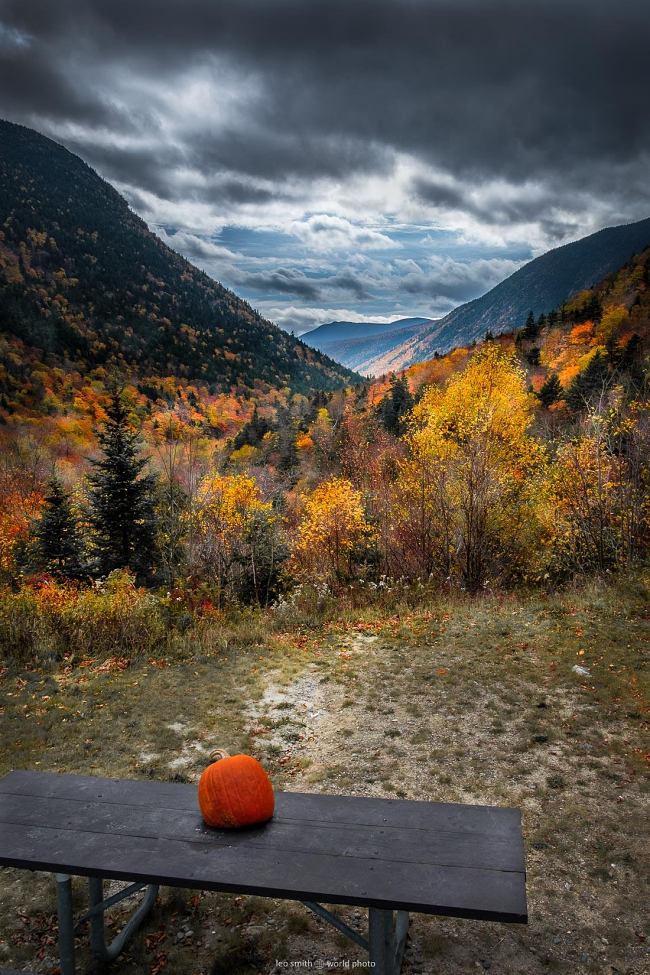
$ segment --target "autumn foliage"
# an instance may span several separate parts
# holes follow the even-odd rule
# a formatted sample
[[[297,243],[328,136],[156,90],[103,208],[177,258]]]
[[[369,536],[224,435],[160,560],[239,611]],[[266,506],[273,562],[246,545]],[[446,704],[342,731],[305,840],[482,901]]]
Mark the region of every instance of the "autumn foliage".
[[[339,583],[354,576],[355,556],[370,539],[372,530],[365,517],[362,495],[347,479],[332,478],[322,483],[302,499],[302,512],[292,549],[292,556],[289,568],[296,578],[331,581]]]
[[[270,608],[310,588],[338,602],[384,591],[392,585],[477,590],[524,584],[554,585],[579,573],[611,571],[645,557],[650,543],[650,416],[644,351],[650,329],[649,251],[591,291],[581,293],[557,311],[531,319],[521,330],[449,354],[365,386],[311,394],[259,387],[255,395],[219,392],[169,376],[123,383],[118,395],[130,461],[125,467],[119,442],[111,447],[106,434],[115,421],[116,397],[107,375],[82,376],[43,364],[36,371],[41,393],[0,403],[0,576],[0,627],[7,648],[54,646],[63,654],[78,635],[98,633],[98,644],[108,649],[113,631],[126,646],[142,647],[138,625],[159,638],[245,603]],[[112,549],[110,560],[98,558],[98,502],[109,520],[114,508],[106,489],[121,491],[119,479],[128,469],[146,497],[146,512],[125,501],[123,521],[130,512],[147,525],[148,553],[146,567]],[[49,543],[64,524],[68,558]]]

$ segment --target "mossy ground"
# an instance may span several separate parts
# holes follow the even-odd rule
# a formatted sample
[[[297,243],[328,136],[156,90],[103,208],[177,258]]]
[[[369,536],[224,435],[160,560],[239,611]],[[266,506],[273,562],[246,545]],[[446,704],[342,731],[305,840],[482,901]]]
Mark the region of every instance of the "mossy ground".
[[[530,923],[525,927],[415,916],[403,971],[455,975],[481,969],[499,973],[643,973],[648,967],[643,891],[644,734],[648,700],[644,667],[649,639],[647,589],[641,579],[628,578],[612,583],[593,583],[555,595],[486,596],[478,600],[450,598],[383,616],[371,608],[348,615],[345,622],[274,632],[250,625],[248,639],[211,649],[207,640],[196,658],[135,660],[125,667],[118,659],[45,672],[4,672],[0,774],[17,767],[187,781],[196,781],[213,746],[251,751],[266,763],[277,786],[296,790],[514,805],[522,808],[526,843]],[[164,889],[152,916],[116,969],[128,975],[274,972],[277,961],[360,961],[363,955],[296,903]],[[56,971],[54,889],[48,875],[0,871],[0,963],[45,973]],[[90,959],[86,937],[79,940],[79,972],[101,972]],[[350,924],[363,926],[363,911],[339,909]],[[117,928],[125,916],[120,908],[111,913]],[[74,887],[81,908],[83,884]]]

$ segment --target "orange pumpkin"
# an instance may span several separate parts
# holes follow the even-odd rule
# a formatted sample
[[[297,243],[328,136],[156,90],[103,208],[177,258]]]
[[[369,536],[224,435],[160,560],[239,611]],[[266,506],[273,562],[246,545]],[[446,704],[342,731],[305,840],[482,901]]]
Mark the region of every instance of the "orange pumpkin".
[[[274,793],[272,784],[265,770],[254,757],[242,754],[231,756],[226,752],[218,751],[211,754],[216,760],[205,769],[200,779],[198,789],[199,804],[202,816],[207,825],[220,828],[237,828],[267,821],[274,815]]]

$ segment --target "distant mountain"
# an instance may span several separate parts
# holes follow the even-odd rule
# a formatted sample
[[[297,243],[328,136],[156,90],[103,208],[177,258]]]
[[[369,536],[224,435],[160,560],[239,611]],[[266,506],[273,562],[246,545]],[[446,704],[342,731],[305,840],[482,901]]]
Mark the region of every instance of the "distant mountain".
[[[605,229],[574,242],[554,249],[528,263],[481,297],[460,306],[432,325],[407,336],[401,346],[393,348],[388,356],[378,357],[368,365],[368,371],[376,375],[430,359],[437,352],[444,352],[483,338],[488,331],[496,334],[522,327],[530,309],[536,317],[560,305],[573,295],[589,287],[619,268],[634,255],[650,244],[650,217],[638,222]],[[335,357],[334,349],[329,353]]]
[[[410,317],[387,323],[335,321],[324,324],[302,336],[302,340],[309,345],[320,350],[339,362],[361,374],[373,375],[372,364],[376,358],[390,353],[392,349],[400,347],[423,329],[434,324],[436,320],[418,317]]]
[[[0,120],[0,330],[6,341],[0,343],[0,383],[19,385],[28,360],[86,373],[98,369],[125,377],[172,376],[227,391],[233,387],[252,389],[256,383],[299,391],[330,390],[359,380],[354,374],[261,317],[248,304],[165,245],[129,207],[126,201],[77,156],[31,129]]]

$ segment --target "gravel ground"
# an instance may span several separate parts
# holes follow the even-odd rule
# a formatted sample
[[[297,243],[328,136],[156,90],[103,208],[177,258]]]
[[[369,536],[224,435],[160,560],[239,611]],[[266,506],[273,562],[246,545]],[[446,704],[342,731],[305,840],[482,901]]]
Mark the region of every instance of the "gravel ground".
[[[647,589],[629,581],[614,588],[598,586],[557,596],[499,597],[444,603],[427,610],[322,629],[304,638],[287,635],[268,647],[184,663],[133,663],[126,671],[7,676],[2,734],[12,744],[3,757],[3,767],[34,767],[196,781],[214,744],[253,752],[266,763],[277,785],[294,790],[519,806],[524,814],[530,923],[526,927],[413,916],[403,973],[446,975],[475,972],[640,975],[650,968],[644,912],[644,722],[643,665],[649,640]],[[330,970],[362,970],[363,954],[298,904],[165,889],[151,919],[116,970],[128,974],[212,975],[301,971],[329,962]],[[46,973],[56,971],[54,900],[50,878],[7,870],[0,872],[0,963]],[[101,972],[90,960],[84,938],[80,940],[80,972]],[[363,911],[336,909],[352,926],[364,927]]]

